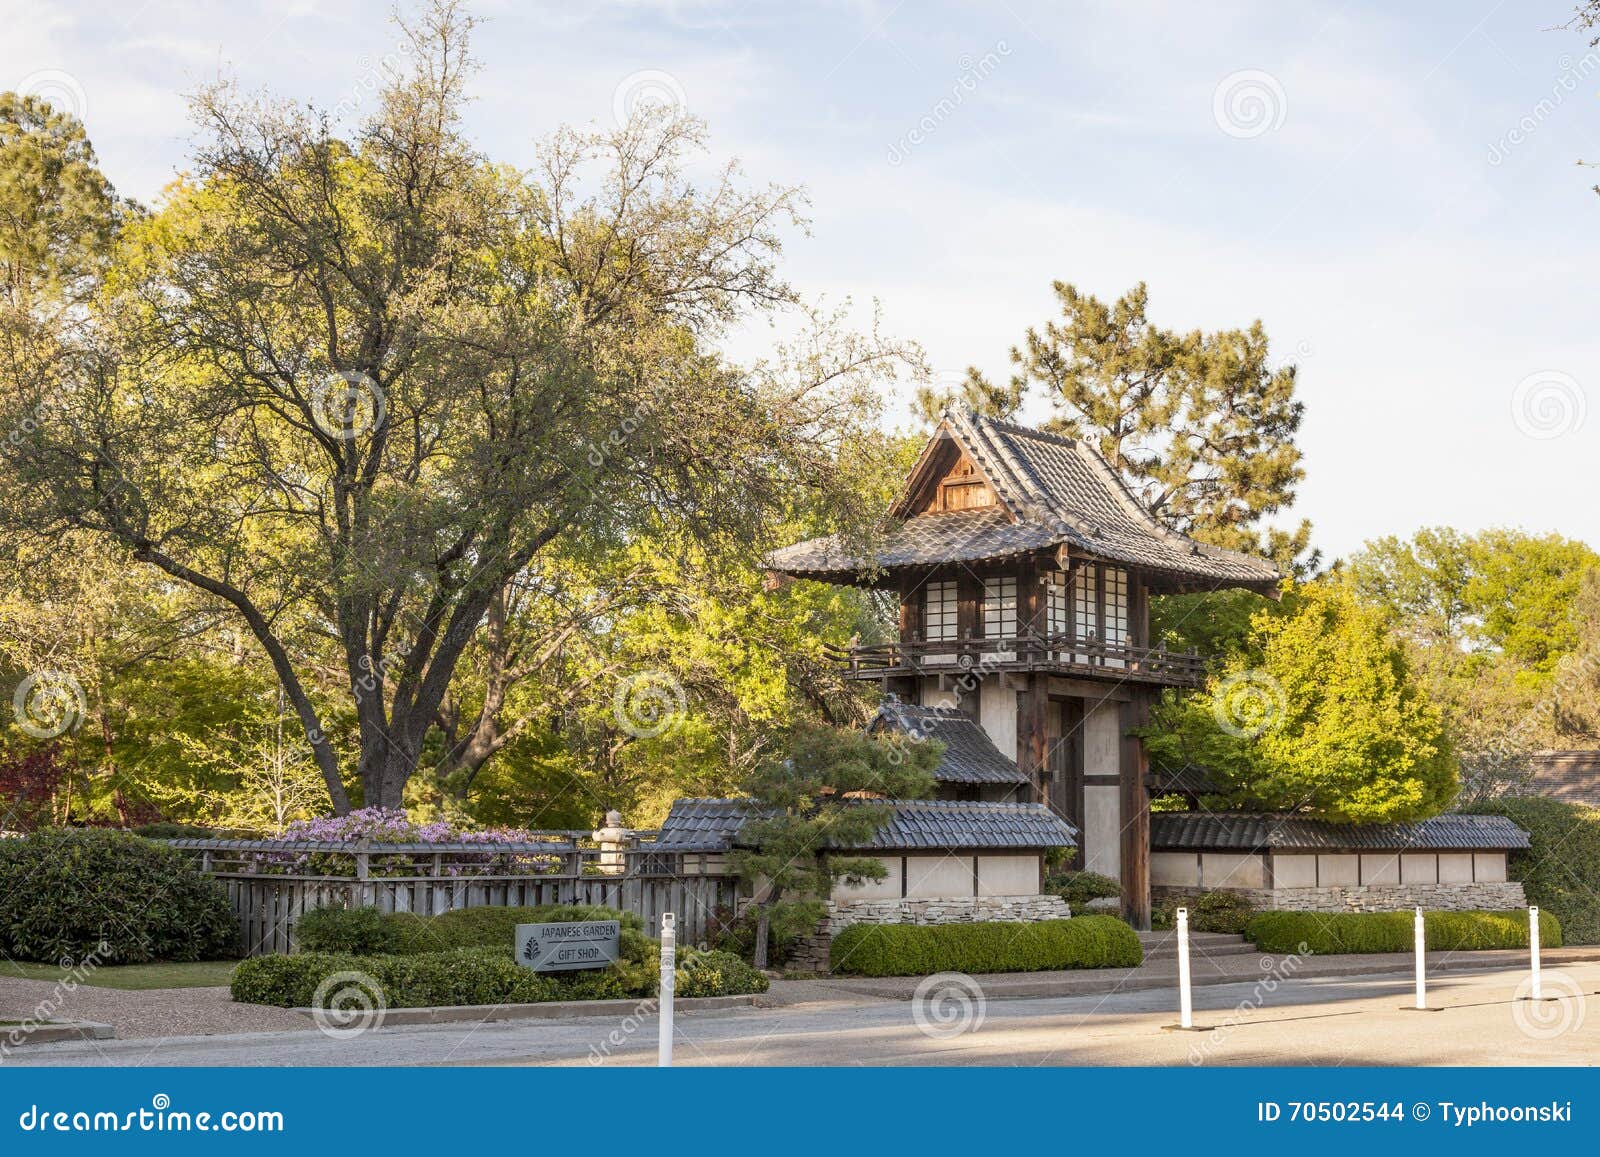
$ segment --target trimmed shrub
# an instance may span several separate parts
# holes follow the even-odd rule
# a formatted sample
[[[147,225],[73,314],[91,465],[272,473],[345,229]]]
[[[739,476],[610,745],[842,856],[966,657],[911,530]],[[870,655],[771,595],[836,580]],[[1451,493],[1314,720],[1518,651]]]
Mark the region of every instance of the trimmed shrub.
[[[0,951],[14,959],[55,963],[67,958],[77,962],[92,957],[103,963],[183,962],[236,956],[238,929],[223,887],[194,868],[180,852],[128,833],[104,829],[47,829],[19,839],[0,840]]]
[[[1413,913],[1409,911],[1376,913],[1330,913],[1271,911],[1258,914],[1249,923],[1244,934],[1263,951],[1317,955],[1408,952],[1414,948]],[[1426,944],[1430,951],[1451,951],[1528,948],[1528,919],[1526,910],[1502,911],[1441,911],[1424,913]],[[1562,929],[1558,919],[1541,911],[1540,938],[1542,947],[1561,947]]]
[[[703,997],[765,993],[769,988],[768,978],[735,954],[723,951],[698,952],[690,951],[675,973],[675,995],[682,997]]]
[[[393,913],[385,917],[395,936],[391,951],[401,954],[435,952],[458,948],[502,948],[509,953],[514,948],[515,928],[518,924],[618,920],[622,926],[624,956],[630,939],[645,939],[643,919],[636,914],[592,905],[544,905],[528,907],[479,907],[455,909],[431,918],[408,913]]]
[[[235,1001],[289,1007],[314,1007],[318,988],[329,978],[345,972],[353,975],[324,996],[324,1005],[333,1003],[336,991],[349,983],[381,995],[390,1008],[503,1004],[602,999],[640,999],[656,995],[660,965],[657,944],[646,939],[644,960],[624,960],[607,969],[543,975],[517,964],[509,948],[469,948],[405,955],[369,955],[317,952],[251,958],[242,962],[234,972],[230,988]],[[678,995],[688,997],[767,992],[768,979],[729,953],[688,951],[676,975]]]
[[[1105,876],[1091,871],[1080,871],[1047,877],[1044,888],[1045,893],[1058,895],[1066,901],[1075,914],[1092,899],[1115,898],[1121,896],[1120,883]]]
[[[1218,890],[1202,894],[1189,905],[1189,925],[1194,931],[1235,934],[1243,933],[1256,911],[1254,906],[1246,897],[1234,892]]]
[[[230,988],[234,1001],[285,1007],[311,1007],[316,1004],[317,990],[328,978],[345,972],[371,980],[359,986],[381,991],[385,1005],[393,1008],[511,1003],[535,1003],[558,999],[559,986],[545,976],[518,966],[507,951],[473,949],[413,956],[362,956],[340,953],[306,953],[257,957],[245,960],[235,969]],[[334,993],[324,993],[324,1004],[332,1004]]]
[[[305,912],[293,926],[294,947],[303,952],[338,953],[371,955],[393,953],[399,945],[400,935],[395,922],[379,909],[372,907],[354,908],[320,908]]]
[[[1515,797],[1483,801],[1463,809],[1470,813],[1504,815],[1530,833],[1530,850],[1510,855],[1509,878],[1523,884],[1528,903],[1541,907],[1541,917],[1553,913],[1561,923],[1566,944],[1600,944],[1600,894],[1591,883],[1600,878],[1600,810],[1540,797]]]
[[[923,975],[944,971],[975,973],[1137,966],[1143,958],[1138,938],[1128,924],[1110,917],[1092,916],[1030,923],[997,922],[939,925],[855,924],[834,936],[829,954],[832,971],[878,977]]]

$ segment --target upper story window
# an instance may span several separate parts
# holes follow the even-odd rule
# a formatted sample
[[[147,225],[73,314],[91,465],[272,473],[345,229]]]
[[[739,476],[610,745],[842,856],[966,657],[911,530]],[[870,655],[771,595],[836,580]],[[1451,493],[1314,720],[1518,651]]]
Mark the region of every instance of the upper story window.
[[[958,606],[957,583],[953,581],[929,582],[924,589],[924,628],[925,638],[930,641],[955,640],[958,636]]]
[[[1014,576],[987,578],[983,580],[983,630],[985,638],[1010,638],[1016,636],[1018,623],[1017,580]]]
[[[1103,566],[1101,570],[1104,641],[1109,644],[1123,646],[1129,642],[1128,587],[1128,578],[1126,570],[1117,567]]]
[[[1082,561],[1072,571],[1069,600],[1066,578],[1058,573],[1052,575],[1048,593],[1049,630],[1053,634],[1068,634],[1075,638],[1097,640],[1116,646],[1126,645],[1130,640],[1129,613],[1129,578],[1125,568]]]
[[[1069,634],[1071,627],[1069,592],[1066,575],[1058,571],[1051,571],[1047,573],[1046,608],[1046,631],[1049,636],[1063,636]]]

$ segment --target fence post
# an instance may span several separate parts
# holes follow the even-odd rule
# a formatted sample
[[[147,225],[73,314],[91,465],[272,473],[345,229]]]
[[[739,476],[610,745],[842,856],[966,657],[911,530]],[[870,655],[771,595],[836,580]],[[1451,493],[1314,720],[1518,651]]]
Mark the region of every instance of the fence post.
[[[1422,907],[1415,908],[1414,926],[1415,948],[1415,1009],[1426,1010],[1425,945],[1425,922]]]
[[[1541,987],[1541,973],[1539,911],[1538,906],[1529,906],[1529,924],[1531,955],[1531,976],[1530,999],[1534,1001],[1542,1000]]]
[[[673,1008],[675,989],[675,915],[666,911],[661,917],[660,938],[660,959],[659,1006],[658,1067],[671,1067],[672,1061],[674,1025]]]
[[[1180,999],[1180,1027],[1184,1029],[1193,1028],[1190,962],[1188,931],[1188,914],[1186,908],[1181,907],[1176,910],[1176,934],[1178,942],[1178,956]]]

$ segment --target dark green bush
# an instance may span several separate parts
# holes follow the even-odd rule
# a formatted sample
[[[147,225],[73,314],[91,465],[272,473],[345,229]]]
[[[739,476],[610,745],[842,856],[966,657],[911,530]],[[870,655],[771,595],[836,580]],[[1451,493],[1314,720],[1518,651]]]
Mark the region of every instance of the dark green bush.
[[[624,955],[632,932],[639,935],[634,940],[644,939],[644,921],[637,914],[591,905],[544,905],[531,907],[477,907],[452,910],[435,917],[425,917],[407,913],[392,913],[385,918],[395,934],[394,953],[409,954],[473,947],[513,949],[517,924],[618,920],[622,926]]]
[[[1067,903],[1075,914],[1092,899],[1121,897],[1121,887],[1118,882],[1100,874],[1089,871],[1079,871],[1046,877],[1044,889],[1046,893],[1060,895]]]
[[[1263,951],[1317,955],[1404,952],[1414,949],[1414,912],[1358,913],[1327,913],[1274,911],[1259,914],[1250,920],[1244,935]],[[1494,911],[1424,912],[1426,945],[1429,951],[1451,951],[1524,948],[1528,946],[1528,919],[1526,910]],[[1562,929],[1558,919],[1541,911],[1540,941],[1543,947],[1559,947],[1562,943]]]
[[[233,976],[231,990],[235,1001],[290,1007],[314,1007],[317,989],[328,978],[345,972],[364,979],[369,991],[381,992],[385,1006],[393,1008],[500,1004],[603,999],[641,999],[655,995],[659,978],[659,958],[656,943],[645,938],[642,959],[625,959],[606,969],[542,975],[516,963],[510,948],[468,948],[404,955],[362,955],[347,953],[302,952],[291,955],[255,957],[240,963]],[[728,953],[687,951],[676,976],[679,997],[726,995],[767,991],[767,978]]]
[[[870,976],[907,976],[949,971],[973,973],[1137,966],[1143,958],[1138,938],[1128,924],[1110,917],[1092,916],[1030,923],[988,922],[931,926],[856,924],[835,935],[829,952],[832,971]]]
[[[319,986],[327,979],[346,973],[362,981],[336,981],[334,989],[351,982],[382,993],[384,1005],[391,1008],[543,1002],[562,998],[559,985],[546,976],[517,965],[510,953],[481,948],[407,956],[362,956],[339,953],[298,953],[293,955],[256,957],[243,961],[235,970],[230,987],[234,1001],[290,1007],[314,1007]],[[323,1003],[332,1003],[327,993]]]
[[[1218,890],[1202,894],[1189,905],[1189,926],[1193,931],[1235,934],[1243,933],[1256,911],[1253,904],[1245,897],[1235,892]]]
[[[675,971],[675,992],[679,997],[703,997],[765,993],[769,987],[768,978],[735,954],[723,951],[701,952],[690,950]]]
[[[305,952],[375,955],[395,952],[400,943],[400,935],[395,922],[379,909],[372,907],[355,908],[320,908],[305,912],[294,925],[293,938],[296,949]]]
[[[1463,809],[1471,813],[1504,815],[1530,833],[1530,850],[1512,854],[1509,866],[1510,878],[1523,884],[1528,903],[1540,906],[1542,915],[1552,913],[1560,920],[1566,944],[1600,944],[1600,891],[1593,886],[1600,877],[1600,810],[1540,797],[1518,797],[1489,800]]]
[[[132,834],[104,829],[46,829],[23,838],[0,840],[0,952],[19,960],[50,962],[94,958],[106,964],[215,959],[237,955],[238,928],[222,885],[198,872],[181,853]]]

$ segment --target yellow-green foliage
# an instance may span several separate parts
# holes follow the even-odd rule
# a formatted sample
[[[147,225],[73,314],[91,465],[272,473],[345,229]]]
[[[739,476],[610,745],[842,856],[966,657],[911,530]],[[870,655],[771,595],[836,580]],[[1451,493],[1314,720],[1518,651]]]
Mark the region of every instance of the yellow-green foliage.
[[[1305,809],[1331,821],[1392,822],[1420,819],[1441,812],[1458,792],[1457,762],[1439,710],[1412,674],[1402,648],[1391,639],[1383,616],[1359,603],[1348,583],[1333,578],[1301,586],[1286,593],[1283,608],[1255,615],[1247,648],[1228,662],[1204,693],[1166,702],[1146,735],[1155,760],[1176,765],[1199,764],[1224,780],[1229,803],[1240,807]]]

